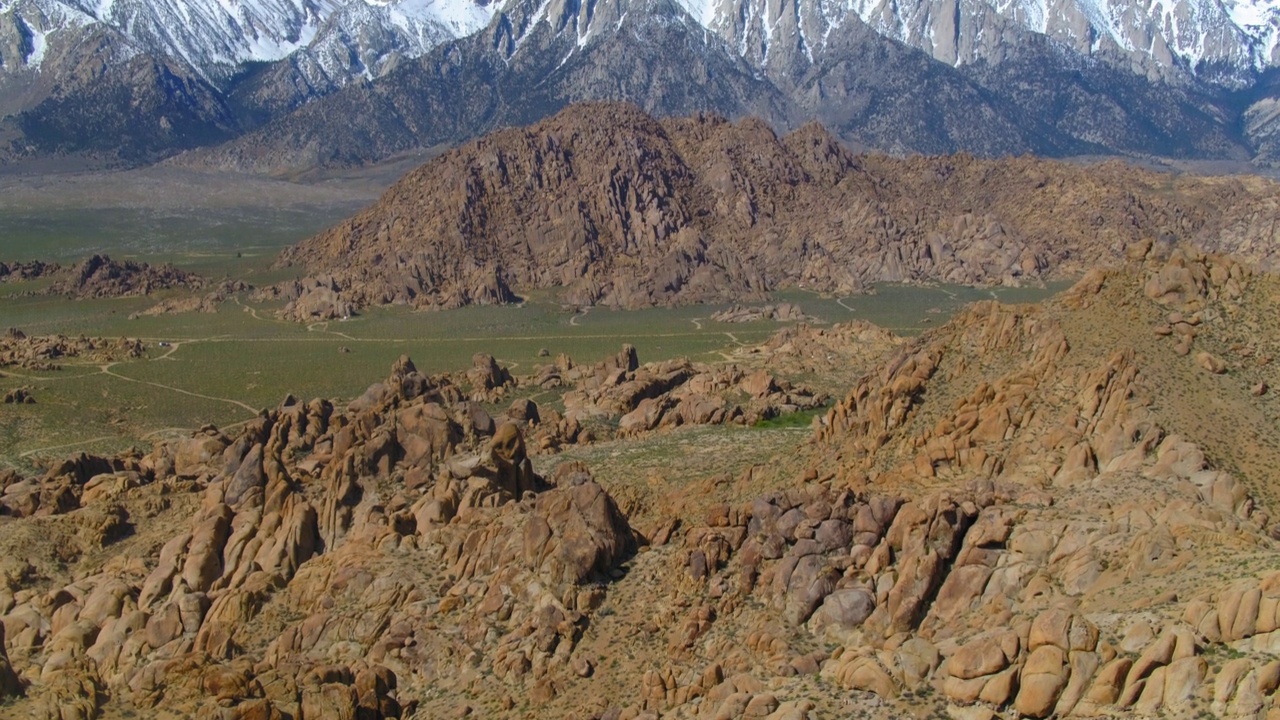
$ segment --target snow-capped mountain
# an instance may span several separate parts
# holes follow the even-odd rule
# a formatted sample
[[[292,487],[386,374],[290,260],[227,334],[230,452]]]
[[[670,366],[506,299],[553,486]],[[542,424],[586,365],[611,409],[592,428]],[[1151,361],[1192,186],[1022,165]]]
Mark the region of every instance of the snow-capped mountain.
[[[774,55],[795,53],[809,61],[824,48],[833,33],[853,19],[950,65],[1002,61],[1020,33],[1040,34],[1077,53],[1130,64],[1133,70],[1154,76],[1178,67],[1238,84],[1252,73],[1280,64],[1280,2],[1270,0],[678,0],[693,21],[720,37],[760,68],[777,61]],[[185,62],[204,78],[220,82],[248,65],[299,56],[299,64],[342,84],[346,76],[376,77],[397,59],[418,57],[440,43],[472,34],[488,26],[503,8],[500,0],[488,3],[471,0],[0,0],[0,25],[14,26],[8,48],[0,42],[0,64],[40,67],[51,41],[59,34],[99,26],[119,32],[138,52],[163,55]]]
[[[501,124],[531,122],[579,99],[626,99],[658,114],[710,109],[730,115],[757,114],[780,126],[818,118],[847,139],[897,152],[1122,153],[1241,159],[1280,158],[1280,86],[1271,81],[1280,62],[1280,0],[0,0],[0,119],[0,165],[6,158],[82,152],[88,147],[136,163],[234,138],[244,141],[215,163],[273,167],[277,164],[366,162],[425,145],[456,141]],[[120,138],[104,134],[100,117],[108,115]]]
[[[478,31],[488,24],[497,8],[468,0],[0,0],[0,25],[14,27],[13,36],[25,39],[0,50],[0,61],[35,69],[43,64],[46,48],[61,35],[75,35],[92,28],[109,29],[122,37],[138,52],[171,58],[187,64],[201,76],[215,82],[226,80],[249,64],[278,61],[302,52],[311,56],[318,67],[335,76],[351,71],[371,78],[390,56],[404,54],[417,57],[437,44]]]
[[[680,0],[686,11],[705,28],[718,34],[757,64],[767,65],[773,53],[798,53],[811,60],[840,28],[855,18],[882,35],[924,51],[936,60],[955,66],[978,62],[1001,62],[1025,33],[1044,36],[1080,55],[1106,59],[1146,75],[1167,77],[1170,71],[1179,69],[1206,76],[1211,80],[1236,85],[1246,82],[1253,73],[1280,64],[1280,2],[1265,0]]]

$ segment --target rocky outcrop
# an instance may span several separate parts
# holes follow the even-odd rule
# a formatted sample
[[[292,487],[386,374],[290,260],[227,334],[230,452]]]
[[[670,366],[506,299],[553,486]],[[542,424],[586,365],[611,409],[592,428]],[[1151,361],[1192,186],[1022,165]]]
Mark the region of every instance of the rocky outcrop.
[[[15,328],[9,328],[0,338],[0,367],[19,367],[31,370],[55,370],[61,367],[60,362],[72,359],[81,361],[102,363],[140,357],[146,346],[138,339],[120,338],[115,340],[82,337],[74,338],[62,335],[44,336],[30,336]]]
[[[260,301],[285,300],[287,304],[281,312],[283,317],[301,322],[323,321],[347,318],[352,315],[353,309],[337,295],[337,288],[331,278],[321,276],[285,282],[255,292],[254,299]]]
[[[98,298],[148,295],[155,291],[173,288],[180,288],[197,290],[204,286],[205,280],[197,275],[176,268],[169,264],[156,267],[130,260],[116,261],[105,255],[95,255],[71,269],[69,277],[54,283],[44,292],[79,298]]]
[[[17,713],[81,717],[159,711],[199,717],[555,717],[812,718],[830,713],[870,717],[1264,717],[1280,706],[1280,582],[1273,563],[1278,527],[1270,498],[1276,429],[1269,398],[1251,390],[1272,377],[1279,281],[1268,274],[1234,272],[1229,258],[1153,244],[1135,248],[1128,266],[1087,275],[1060,297],[1037,306],[980,303],[915,339],[888,338],[865,326],[790,327],[717,367],[682,361],[643,364],[632,346],[596,364],[574,364],[567,356],[521,377],[484,352],[463,373],[429,376],[403,356],[384,380],[349,402],[286,400],[231,433],[210,427],[143,452],[67,458],[36,478],[0,473],[0,687]],[[709,476],[678,462],[642,476],[625,454],[633,446],[572,447],[589,437],[591,412],[620,425],[617,437],[656,453],[685,447],[664,422],[691,398],[773,402],[801,392],[767,369],[772,361],[819,368],[833,350],[859,364],[855,345],[885,352],[786,454],[755,463],[715,454]],[[1195,348],[1227,362],[1229,372],[1212,375],[1172,345],[1193,328]],[[720,428],[700,431],[733,451],[764,436],[763,431]],[[613,465],[607,470],[554,455],[564,449]],[[1239,422],[1221,431],[1212,413],[1225,406]]]
[[[1180,177],[1174,180],[1117,163],[1077,166],[1032,159],[981,160],[965,156],[903,159],[853,155],[822,128],[811,124],[781,138],[757,119],[733,123],[707,115],[659,121],[625,104],[583,104],[528,128],[502,130],[449,152],[404,177],[374,205],[344,223],[282,253],[280,263],[304,267],[324,289],[327,308],[338,298],[354,307],[390,303],[437,307],[513,301],[513,289],[558,288],[567,304],[628,307],[763,299],[767,291],[799,287],[844,294],[861,292],[875,282],[936,282],[985,285],[1016,284],[1076,276],[1099,263],[1123,262],[1126,249],[1155,237],[1232,246],[1257,262],[1273,253],[1265,243],[1230,239],[1256,236],[1275,216],[1262,199],[1275,194],[1270,183]],[[1235,207],[1248,211],[1249,223],[1233,221]]]
[[[130,319],[141,317],[195,312],[212,314],[217,312],[219,306],[237,293],[246,292],[252,289],[249,285],[241,281],[232,281],[228,280],[219,284],[212,292],[188,297],[168,298],[145,310],[130,315]]]
[[[35,399],[31,392],[28,388],[16,388],[5,392],[2,402],[5,404],[35,404]]]
[[[39,482],[8,475],[0,505],[13,517],[32,519],[55,513],[83,519],[87,510],[159,483],[200,493],[195,513],[144,564],[120,555],[116,564],[44,593],[8,595],[2,619],[17,672],[31,680],[34,707],[84,706],[76,717],[93,717],[107,696],[138,708],[159,707],[193,716],[234,708],[235,717],[404,717],[403,679],[437,666],[444,641],[421,632],[428,598],[435,614],[471,618],[478,661],[512,685],[545,681],[568,669],[573,648],[618,566],[638,549],[625,517],[583,466],[566,465],[546,479],[533,472],[519,428],[507,422],[483,434],[459,424],[462,394],[445,379],[422,376],[405,357],[388,378],[342,410],[325,401],[293,402],[265,413],[234,436],[209,428],[187,439],[161,444],[150,453],[108,458],[81,456],[51,468]],[[438,562],[375,578],[369,570],[423,552]],[[0,692],[13,691],[12,674],[0,664]],[[350,602],[364,609],[356,616],[333,613]]]
[[[38,260],[27,262],[0,262],[0,282],[11,282],[31,280],[54,275],[60,272],[62,268],[58,263],[48,263]]]
[[[813,321],[813,318],[805,314],[799,306],[792,303],[780,303],[749,307],[737,305],[725,310],[712,314],[711,320],[716,322],[733,323],[751,322],[761,320],[772,320],[780,322],[790,322]]]
[[[578,365],[565,355],[554,364],[536,369],[524,382],[542,388],[563,388],[564,420],[576,427],[593,426],[592,437],[599,439],[615,434],[620,438],[684,426],[733,424],[748,425],[773,417],[821,407],[828,398],[805,387],[797,387],[763,369],[752,371],[734,364],[717,366],[680,360],[640,365],[634,347],[627,345],[618,356],[593,365]],[[600,420],[617,417],[616,433],[598,424]]]

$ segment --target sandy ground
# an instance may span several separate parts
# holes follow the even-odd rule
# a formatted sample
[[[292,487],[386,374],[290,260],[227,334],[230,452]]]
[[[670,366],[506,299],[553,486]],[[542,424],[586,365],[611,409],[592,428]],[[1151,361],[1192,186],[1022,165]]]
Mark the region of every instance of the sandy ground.
[[[304,177],[284,178],[198,170],[164,165],[117,171],[87,171],[28,174],[0,173],[0,209],[81,208],[134,208],[160,210],[241,207],[284,207],[372,201],[401,176],[429,158],[429,153],[402,157],[374,166],[349,170],[314,173]]]

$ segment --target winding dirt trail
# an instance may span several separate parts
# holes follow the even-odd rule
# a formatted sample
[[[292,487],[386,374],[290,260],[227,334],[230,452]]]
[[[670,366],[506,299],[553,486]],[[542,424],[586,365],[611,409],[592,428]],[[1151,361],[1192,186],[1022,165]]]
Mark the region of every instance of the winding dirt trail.
[[[102,373],[111,377],[130,382],[150,386],[193,397],[230,404],[242,408],[256,416],[260,411],[240,401],[232,399],[206,395],[159,383],[132,378],[112,371],[112,367],[120,363],[110,363],[100,366]]]
[[[18,455],[19,458],[25,458],[40,453],[66,449],[102,441],[118,439],[118,436],[103,436],[60,445],[34,449],[23,452]]]

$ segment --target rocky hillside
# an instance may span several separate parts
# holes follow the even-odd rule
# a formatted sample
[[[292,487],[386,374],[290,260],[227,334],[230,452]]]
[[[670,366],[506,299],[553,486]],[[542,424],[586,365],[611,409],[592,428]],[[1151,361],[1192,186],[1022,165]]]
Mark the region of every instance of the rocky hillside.
[[[841,346],[867,372],[785,457],[733,475],[699,477],[673,465],[665,490],[636,477],[598,478],[580,461],[555,462],[558,451],[594,440],[569,428],[599,412],[677,418],[618,430],[679,437],[681,420],[719,392],[790,398],[770,377],[723,367],[640,366],[633,348],[593,367],[561,359],[520,381],[485,355],[466,374],[427,377],[406,360],[350,404],[288,399],[232,433],[212,428],[115,457],[78,456],[52,464],[43,476],[0,475],[0,691],[14,714],[73,719],[137,715],[244,718],[652,717],[802,720],[837,717],[1264,717],[1279,707],[1280,577],[1275,566],[1280,435],[1275,398],[1280,279],[1230,257],[1140,242],[1117,269],[1091,271],[1070,292],[1036,307],[981,303],[914,341],[892,341],[863,326],[789,330],[754,353],[817,367]],[[478,406],[526,385],[568,384],[563,414],[520,399],[497,419]]]
[[[862,292],[870,283],[930,281],[969,284],[1007,284],[1077,276],[1097,263],[1121,260],[1127,248],[1143,240],[1190,240],[1206,248],[1236,252],[1269,266],[1275,259],[1268,231],[1280,209],[1274,184],[1253,178],[1194,178],[1141,171],[1120,163],[1076,165],[1026,158],[983,160],[967,156],[897,159],[878,155],[854,156],[817,124],[780,137],[757,119],[731,123],[710,114],[661,121],[625,104],[582,104],[526,129],[503,130],[444,154],[398,181],[377,203],[350,220],[285,252],[281,258],[317,278],[297,289],[294,315],[300,318],[342,315],[352,307],[390,302],[432,307],[511,302],[521,289],[560,288],[566,303],[628,307],[760,298],[768,291],[798,286],[842,294]]]

